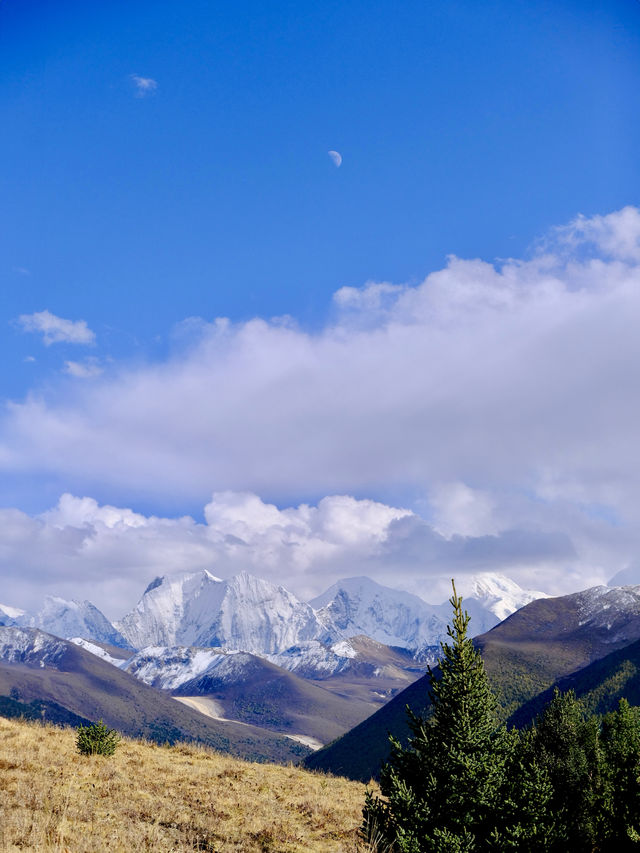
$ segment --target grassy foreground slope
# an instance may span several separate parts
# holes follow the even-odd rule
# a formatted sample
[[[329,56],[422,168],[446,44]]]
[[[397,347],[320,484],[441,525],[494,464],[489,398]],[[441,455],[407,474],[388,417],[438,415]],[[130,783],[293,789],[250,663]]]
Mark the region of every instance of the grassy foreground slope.
[[[7,851],[28,850],[85,853],[148,851],[230,851],[295,853],[305,851],[357,853],[360,849],[356,832],[361,820],[365,786],[359,783],[309,772],[298,768],[251,763],[190,745],[160,747],[148,742],[123,740],[113,758],[79,756],[75,749],[75,731],[0,718],[0,849]]]

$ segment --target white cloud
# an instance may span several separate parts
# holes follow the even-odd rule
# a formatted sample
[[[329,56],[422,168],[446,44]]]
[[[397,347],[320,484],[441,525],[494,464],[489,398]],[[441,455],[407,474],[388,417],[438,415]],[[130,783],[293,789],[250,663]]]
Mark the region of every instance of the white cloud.
[[[64,368],[65,372],[74,377],[84,379],[94,378],[100,375],[103,371],[97,359],[91,358],[81,362],[66,360]]]
[[[98,504],[94,499],[63,494],[56,506],[36,518],[15,510],[0,510],[0,573],[3,603],[34,608],[46,592],[91,600],[114,619],[133,605],[149,581],[159,574],[207,568],[223,578],[245,570],[283,584],[303,597],[313,597],[341,577],[365,574],[396,587],[413,588],[427,600],[438,602],[447,596],[447,585],[440,581],[453,573],[458,578],[489,567],[501,571],[507,562],[512,576],[527,581],[532,570],[549,573],[575,561],[571,543],[561,536],[514,529],[491,537],[444,537],[411,511],[344,495],[327,496],[316,504],[280,509],[251,493],[216,492],[205,508],[205,523],[197,523],[192,517],[166,518],[143,515],[130,509]]]
[[[430,502],[433,512],[435,529],[446,537],[456,534],[467,536],[494,535],[499,531],[495,518],[495,502],[488,493],[473,489],[463,483],[454,482],[450,483],[438,484],[430,491]]]
[[[312,334],[287,321],[190,321],[191,341],[162,363],[124,368],[56,396],[55,388],[9,405],[0,426],[0,469],[13,475],[46,476],[63,490],[124,494],[143,495],[157,502],[205,501],[212,490],[255,493],[277,501],[342,492],[387,500],[401,494],[406,505],[425,498],[425,515],[439,532],[423,540],[400,519],[393,523],[406,533],[405,547],[420,540],[437,558],[442,541],[453,542],[446,559],[513,563],[520,571],[543,572],[544,553],[550,553],[549,583],[562,584],[562,572],[578,587],[581,578],[607,578],[635,559],[640,547],[640,457],[636,451],[640,424],[637,366],[640,361],[640,211],[630,207],[606,217],[579,218],[556,232],[532,258],[492,263],[454,258],[418,286],[377,283],[339,290],[335,298],[336,320]],[[271,526],[272,509],[242,504],[242,512],[265,514],[251,524]],[[562,551],[565,562],[560,572],[556,556]],[[243,524],[241,513],[230,526]]]
[[[44,311],[21,315],[18,320],[24,331],[41,333],[46,346],[57,343],[93,344],[95,340],[95,335],[84,320],[74,321],[59,317],[46,310]]]
[[[143,97],[152,94],[156,91],[158,85],[155,79],[132,74],[131,79],[135,88],[137,97]]]

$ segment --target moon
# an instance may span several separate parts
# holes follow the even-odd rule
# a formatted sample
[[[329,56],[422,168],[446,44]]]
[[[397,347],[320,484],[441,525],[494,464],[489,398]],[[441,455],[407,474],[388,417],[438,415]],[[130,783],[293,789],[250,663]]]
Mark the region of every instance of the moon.
[[[343,158],[339,152],[334,150],[329,150],[328,154],[337,169],[341,166]]]

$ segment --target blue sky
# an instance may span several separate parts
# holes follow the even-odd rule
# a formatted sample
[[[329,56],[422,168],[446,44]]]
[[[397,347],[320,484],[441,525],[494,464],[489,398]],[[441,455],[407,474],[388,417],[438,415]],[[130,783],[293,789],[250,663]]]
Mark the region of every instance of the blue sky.
[[[337,493],[413,510],[445,538],[495,536],[533,526],[546,542],[512,569],[532,584],[549,536],[558,544],[558,564],[588,565],[581,577],[607,577],[631,564],[636,548],[625,513],[636,498],[635,470],[605,453],[598,469],[593,447],[627,447],[617,431],[622,410],[631,436],[638,413],[627,411],[635,330],[625,326],[633,307],[619,267],[635,282],[636,207],[640,202],[640,2],[621,2],[324,2],[40,2],[5,0],[0,6],[0,249],[2,397],[6,404],[0,429],[1,505],[37,519],[66,493],[167,518],[189,514],[200,521],[212,493],[247,491],[283,508]],[[489,273],[507,258],[520,259],[501,280],[529,307],[522,317],[482,318],[488,305],[504,304]],[[597,325],[586,319],[585,297],[566,305],[539,299],[552,270],[567,294],[586,289]],[[586,267],[580,279],[572,266],[588,256],[606,264],[607,296]],[[448,255],[490,266],[447,266]],[[603,399],[614,393],[610,418],[601,424]],[[438,366],[443,384],[420,384]],[[581,443],[581,413],[594,427]],[[464,416],[469,432],[449,442]],[[343,155],[339,168],[327,154],[331,149]]]

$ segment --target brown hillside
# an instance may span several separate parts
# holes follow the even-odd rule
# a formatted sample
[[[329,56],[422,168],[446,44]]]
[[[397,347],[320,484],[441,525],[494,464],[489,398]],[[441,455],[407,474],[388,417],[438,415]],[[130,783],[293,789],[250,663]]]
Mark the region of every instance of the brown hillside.
[[[161,747],[142,741],[123,740],[113,758],[80,756],[75,750],[75,731],[0,718],[0,847],[3,851],[36,850],[45,853],[130,853],[134,851],[206,851],[224,853],[231,851],[292,853],[306,851],[355,853],[360,849],[356,834],[364,798],[364,785],[295,768],[246,762],[194,746]]]

